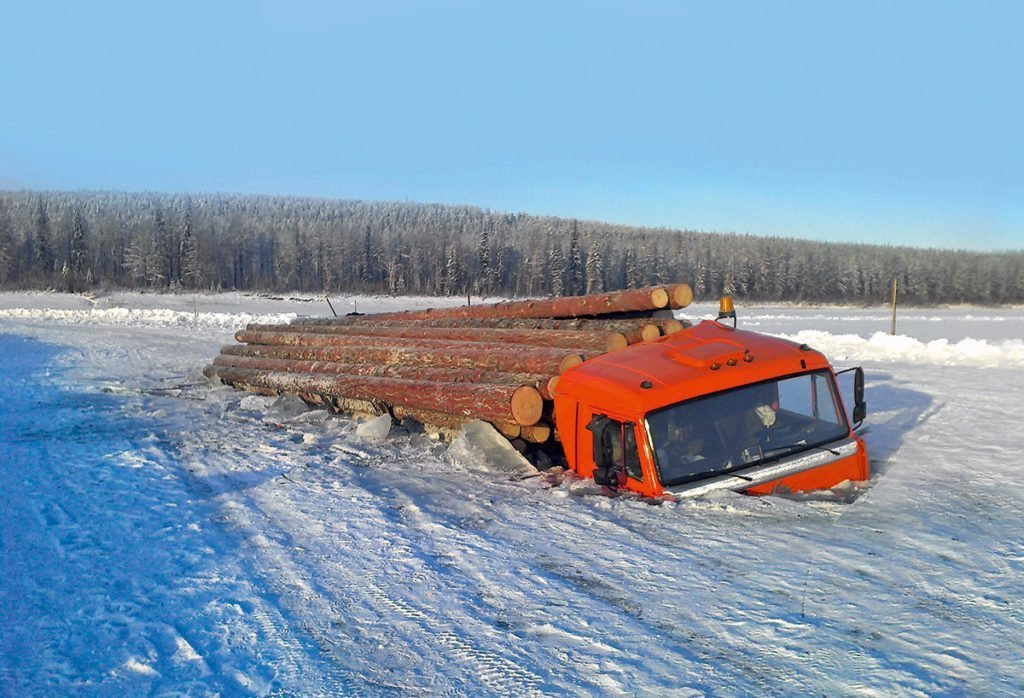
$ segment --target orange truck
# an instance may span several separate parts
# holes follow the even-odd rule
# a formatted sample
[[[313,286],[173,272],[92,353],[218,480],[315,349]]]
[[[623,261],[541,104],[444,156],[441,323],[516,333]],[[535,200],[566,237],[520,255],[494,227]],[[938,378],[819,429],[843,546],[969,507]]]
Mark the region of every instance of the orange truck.
[[[592,477],[597,483],[650,496],[691,496],[722,490],[761,494],[828,489],[847,481],[867,481],[870,472],[865,444],[853,430],[866,418],[862,368],[854,368],[852,422],[848,417],[832,366],[822,354],[805,345],[728,326],[722,322],[705,321],[674,334],[591,359],[561,374],[554,395],[554,414],[568,466],[582,477]]]

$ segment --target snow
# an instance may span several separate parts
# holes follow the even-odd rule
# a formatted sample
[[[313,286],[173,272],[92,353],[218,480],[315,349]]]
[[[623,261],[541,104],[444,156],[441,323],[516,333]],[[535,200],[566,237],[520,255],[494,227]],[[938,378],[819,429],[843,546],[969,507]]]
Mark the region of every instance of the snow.
[[[1014,695],[1024,691],[1024,505],[1019,408],[1024,382],[1024,308],[902,309],[894,338],[887,309],[738,307],[740,326],[808,342],[842,366],[862,363],[867,371],[867,440],[876,476],[858,497],[753,498],[729,493],[656,507],[630,495],[609,499],[590,481],[537,477],[520,480],[450,459],[446,444],[393,427],[383,440],[359,436],[360,422],[307,409],[293,400],[248,395],[206,382],[199,371],[244,324],[331,313],[321,298],[112,293],[95,299],[55,294],[0,294],[0,570],[0,695],[76,694],[299,695],[741,694]],[[334,298],[338,312],[427,307],[450,299]],[[704,303],[679,314],[696,319],[715,312]]]

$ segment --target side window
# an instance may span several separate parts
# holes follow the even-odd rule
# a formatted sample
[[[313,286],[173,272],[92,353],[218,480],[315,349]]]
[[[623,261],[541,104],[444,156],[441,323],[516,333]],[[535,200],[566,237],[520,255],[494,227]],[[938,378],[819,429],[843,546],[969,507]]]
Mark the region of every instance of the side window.
[[[642,473],[635,433],[635,425],[631,423],[623,423],[624,439],[624,463],[626,472],[628,476],[636,480],[642,480]]]
[[[814,409],[814,401],[808,377],[802,376],[779,381],[779,406],[783,409],[802,415],[809,416],[813,415]]]
[[[622,472],[637,480],[642,480],[642,473],[635,433],[635,425],[631,423],[621,422],[602,415],[595,415],[588,428],[593,432],[594,454],[594,465],[606,474]]]
[[[779,402],[781,408],[800,415],[835,424],[840,424],[839,418],[835,410],[835,401],[830,391],[829,383],[825,377],[817,374],[808,374],[786,379],[779,382]]]

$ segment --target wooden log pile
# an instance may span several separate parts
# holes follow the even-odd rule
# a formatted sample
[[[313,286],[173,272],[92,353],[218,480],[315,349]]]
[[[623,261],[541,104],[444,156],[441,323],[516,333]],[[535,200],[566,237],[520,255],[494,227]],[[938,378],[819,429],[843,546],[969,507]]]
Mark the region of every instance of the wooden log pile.
[[[322,319],[299,319],[284,325],[251,324],[234,335],[239,344],[224,347],[204,373],[232,386],[264,394],[292,394],[312,403],[346,411],[390,412],[398,420],[413,420],[446,433],[473,419],[487,420],[515,443],[544,443],[556,435],[551,419],[551,391],[561,373],[591,357],[682,330],[685,323],[673,318],[670,311],[685,307],[693,300],[689,285],[676,284],[602,294]]]

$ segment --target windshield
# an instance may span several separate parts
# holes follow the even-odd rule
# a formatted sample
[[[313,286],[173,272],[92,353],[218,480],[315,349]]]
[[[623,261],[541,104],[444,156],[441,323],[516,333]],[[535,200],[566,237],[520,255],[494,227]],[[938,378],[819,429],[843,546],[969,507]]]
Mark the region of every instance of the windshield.
[[[661,481],[664,486],[672,486],[773,460],[848,436],[849,426],[836,398],[836,387],[830,371],[817,371],[742,387],[677,404],[648,414],[647,425]]]

